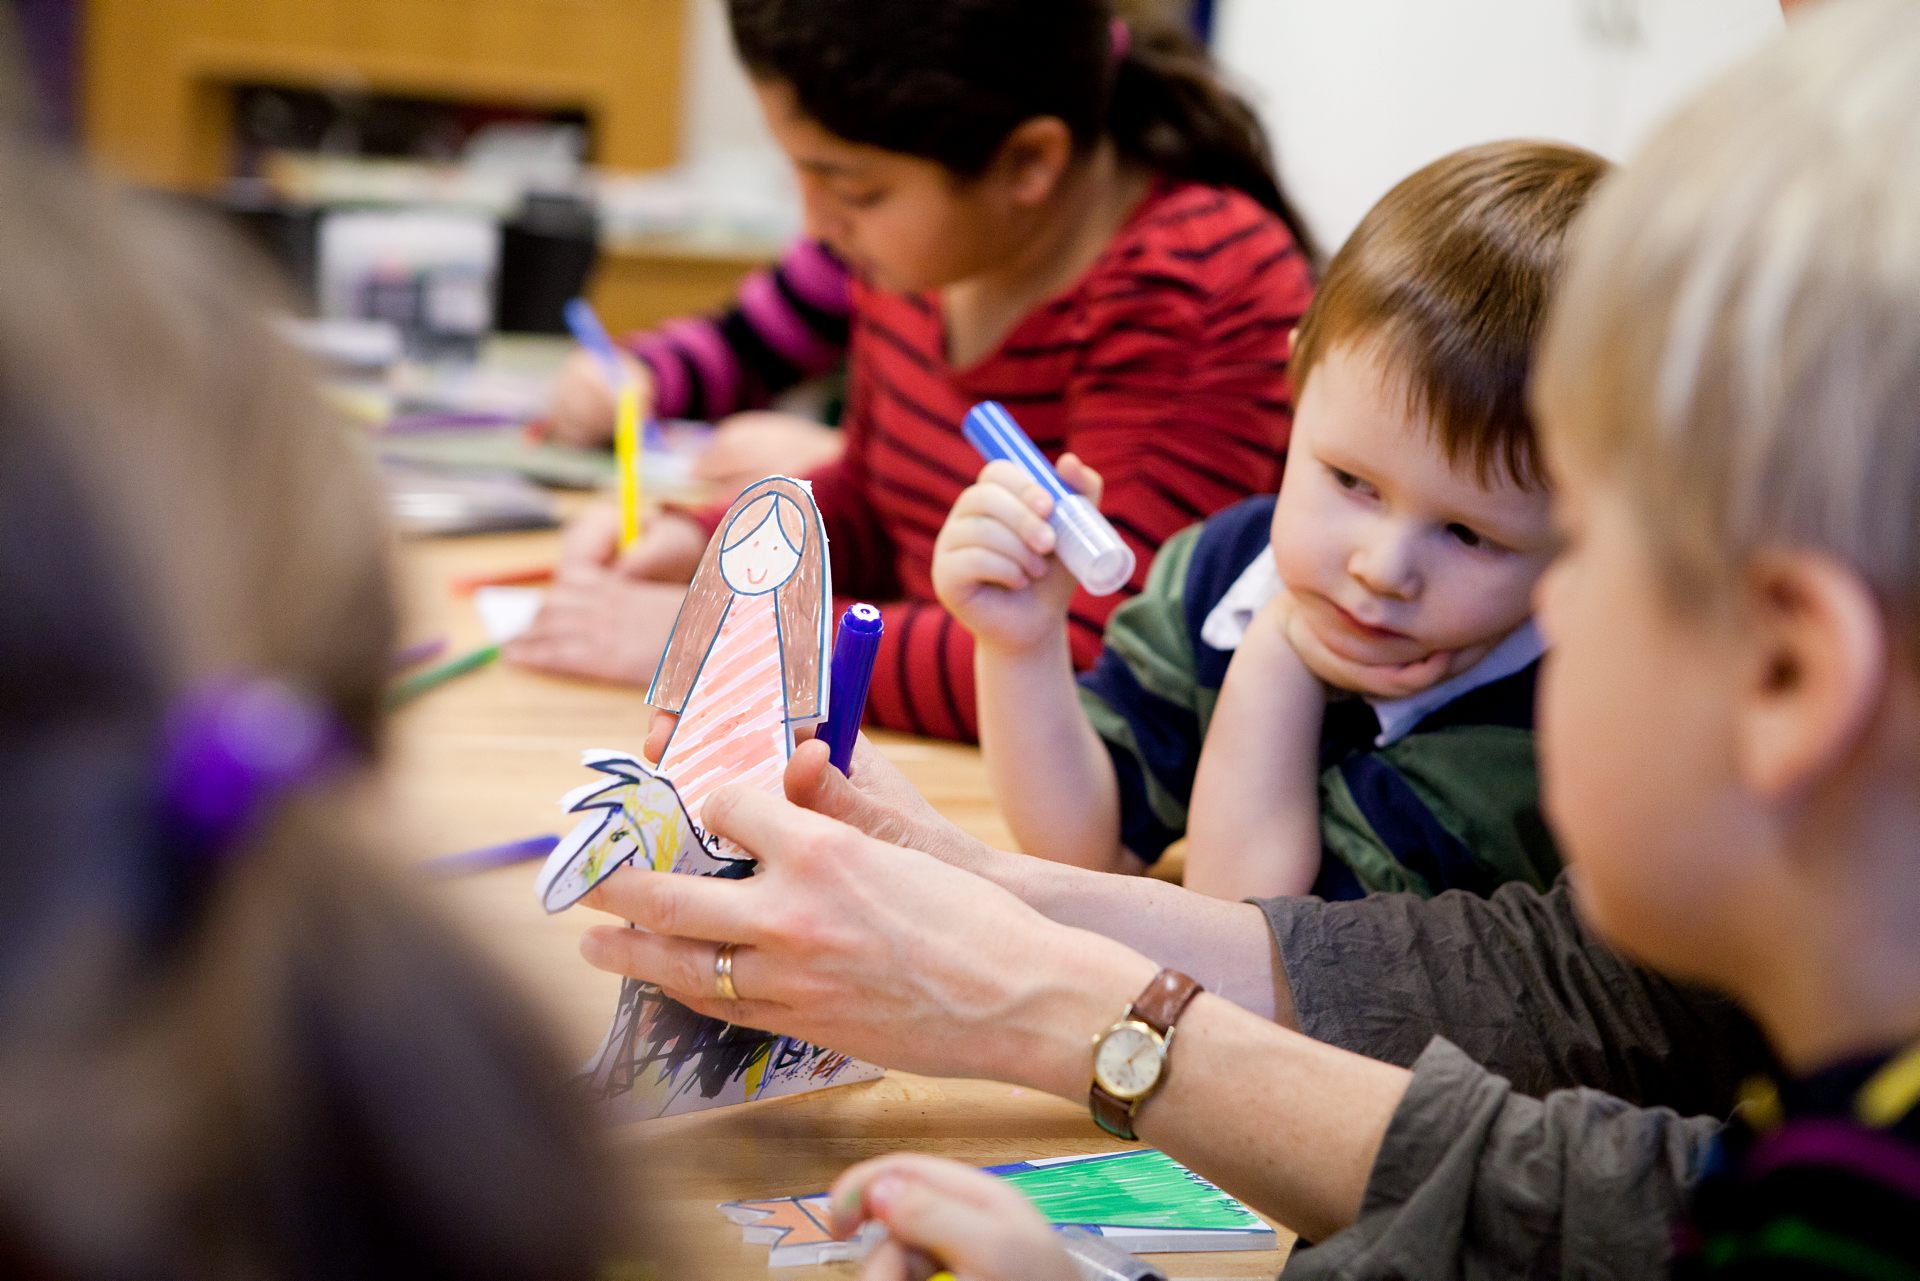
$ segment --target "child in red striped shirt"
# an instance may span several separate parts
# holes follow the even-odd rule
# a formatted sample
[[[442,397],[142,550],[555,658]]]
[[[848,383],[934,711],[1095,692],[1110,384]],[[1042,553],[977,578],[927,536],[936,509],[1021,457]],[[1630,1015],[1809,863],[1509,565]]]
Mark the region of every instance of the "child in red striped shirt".
[[[775,136],[798,168],[810,227],[853,272],[845,456],[810,476],[829,533],[836,589],[884,605],[888,627],[868,706],[876,723],[946,738],[975,735],[971,637],[933,600],[932,545],[950,505],[979,469],[958,425],[971,404],[990,397],[1008,404],[1047,455],[1073,451],[1107,476],[1106,510],[1145,568],[1161,540],[1196,520],[1277,483],[1291,411],[1283,351],[1312,290],[1309,266],[1250,109],[1218,88],[1205,59],[1182,32],[1117,25],[1105,0],[968,0],[876,6],[853,0],[731,0],[733,29]],[[529,665],[638,683],[651,675],[689,573],[719,513],[652,519],[645,539],[615,563],[612,524],[597,514],[570,531],[566,562],[542,616],[508,654]],[[1070,606],[1073,658],[1083,668],[1097,655],[1105,619],[1122,598],[1079,595]]]

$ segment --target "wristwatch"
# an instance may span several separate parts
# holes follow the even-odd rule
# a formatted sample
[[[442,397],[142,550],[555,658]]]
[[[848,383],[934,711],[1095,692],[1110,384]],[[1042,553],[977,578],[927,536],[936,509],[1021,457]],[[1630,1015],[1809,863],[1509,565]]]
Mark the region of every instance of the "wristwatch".
[[[1170,969],[1161,969],[1123,1016],[1094,1039],[1092,1080],[1088,1100],[1094,1121],[1110,1134],[1128,1141],[1136,1141],[1132,1123],[1140,1106],[1166,1082],[1167,1062],[1176,1020],[1202,988],[1193,978]]]

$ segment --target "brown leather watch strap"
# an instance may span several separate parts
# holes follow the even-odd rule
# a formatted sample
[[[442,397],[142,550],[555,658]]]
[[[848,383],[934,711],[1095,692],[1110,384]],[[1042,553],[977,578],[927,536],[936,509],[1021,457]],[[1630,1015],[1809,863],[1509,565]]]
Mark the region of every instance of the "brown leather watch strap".
[[[1162,968],[1129,1009],[1130,1016],[1151,1027],[1165,1037],[1185,1008],[1202,989],[1194,979],[1177,971]]]
[[[1095,1083],[1089,1093],[1090,1110],[1097,1124],[1109,1134],[1130,1142],[1137,1141],[1132,1125],[1133,1103],[1118,1098]]]
[[[1168,1038],[1175,1023],[1186,1007],[1202,989],[1194,979],[1178,971],[1162,969],[1130,1006],[1125,1017],[1146,1024],[1163,1038]],[[1138,1141],[1132,1123],[1139,1106],[1163,1085],[1170,1065],[1163,1063],[1162,1075],[1148,1095],[1132,1100],[1123,1100],[1110,1093],[1095,1080],[1089,1090],[1089,1106],[1094,1120],[1104,1131],[1127,1141]]]

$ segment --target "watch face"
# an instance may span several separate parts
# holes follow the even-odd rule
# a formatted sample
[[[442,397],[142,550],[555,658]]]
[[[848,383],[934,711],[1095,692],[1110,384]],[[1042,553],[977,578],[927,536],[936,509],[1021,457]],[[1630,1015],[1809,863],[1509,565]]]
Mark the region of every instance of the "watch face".
[[[1138,1099],[1150,1092],[1159,1079],[1164,1061],[1163,1044],[1150,1028],[1138,1022],[1125,1022],[1113,1028],[1102,1038],[1095,1052],[1094,1065],[1095,1079],[1103,1089],[1121,1100]]]

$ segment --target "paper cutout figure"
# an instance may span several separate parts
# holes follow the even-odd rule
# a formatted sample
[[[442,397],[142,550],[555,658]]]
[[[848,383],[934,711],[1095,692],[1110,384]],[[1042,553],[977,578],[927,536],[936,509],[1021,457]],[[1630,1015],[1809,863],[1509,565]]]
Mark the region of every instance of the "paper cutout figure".
[[[705,833],[695,821],[707,796],[722,785],[741,782],[779,794],[796,724],[820,719],[828,707],[830,577],[824,529],[806,484],[776,476],[749,486],[736,500],[702,557],[649,692],[649,702],[681,716],[656,767],[616,751],[588,752],[583,763],[604,776],[568,794],[562,805],[583,817],[549,857],[535,888],[548,912],[564,910],[620,866],[637,861],[656,871],[736,877],[751,875],[754,865],[733,846]],[[640,1119],[807,1091],[879,1076],[881,1069],[803,1042],[706,1018],[634,980],[622,984],[613,1024],[582,1079],[590,1093],[627,1118]]]
[[[1136,1254],[1274,1249],[1276,1232],[1249,1207],[1156,1149],[1035,1160],[985,1168],[1019,1187],[1055,1227],[1078,1227]],[[870,1225],[848,1241],[834,1240],[830,1231],[827,1193],[722,1203],[718,1209],[741,1228],[746,1243],[770,1245],[769,1267],[799,1266],[858,1259],[878,1232]]]
[[[735,868],[737,861],[712,857],[700,840],[673,785],[632,755],[600,749],[583,754],[582,764],[613,779],[594,781],[568,794],[561,803],[568,812],[596,816],[580,821],[550,855],[536,885],[541,902],[549,913],[565,910],[613,870],[633,860],[653,870],[712,875]]]
[[[698,565],[648,694],[648,703],[680,717],[662,753],[658,771],[672,777],[690,813],[698,819],[707,796],[722,784],[745,783],[779,794],[786,760],[791,754],[793,724],[821,720],[829,704],[831,581],[824,528],[809,489],[801,482],[775,476],[752,484],[736,499]]]

